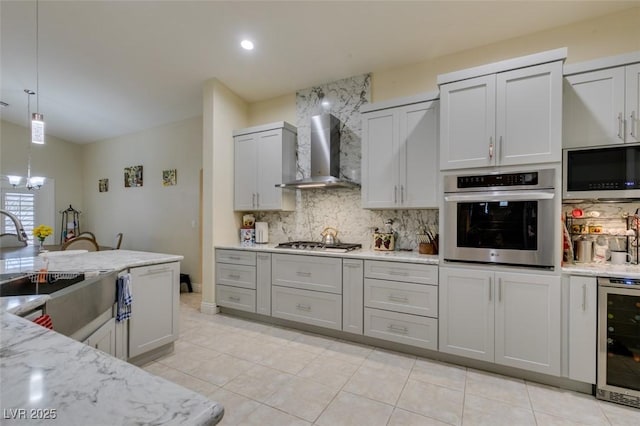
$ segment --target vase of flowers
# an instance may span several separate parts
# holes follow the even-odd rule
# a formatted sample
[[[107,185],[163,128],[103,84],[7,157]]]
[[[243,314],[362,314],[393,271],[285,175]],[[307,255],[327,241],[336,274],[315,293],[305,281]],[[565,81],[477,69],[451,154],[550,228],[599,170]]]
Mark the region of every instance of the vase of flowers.
[[[39,250],[40,252],[44,251],[44,244],[45,238],[53,234],[53,229],[50,227],[46,225],[41,224],[34,228],[32,234],[38,239],[39,243]]]

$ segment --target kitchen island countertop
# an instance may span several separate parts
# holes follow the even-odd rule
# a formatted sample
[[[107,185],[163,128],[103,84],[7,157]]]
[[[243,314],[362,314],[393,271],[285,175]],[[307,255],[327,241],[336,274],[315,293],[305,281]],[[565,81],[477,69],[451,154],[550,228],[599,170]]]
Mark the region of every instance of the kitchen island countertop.
[[[203,396],[101,352],[91,347],[6,312],[0,312],[1,333],[0,337],[1,361],[0,377],[2,384],[0,395],[0,404],[6,424],[80,424],[103,425],[128,424],[175,424],[206,425],[218,423],[225,412],[221,405]]]

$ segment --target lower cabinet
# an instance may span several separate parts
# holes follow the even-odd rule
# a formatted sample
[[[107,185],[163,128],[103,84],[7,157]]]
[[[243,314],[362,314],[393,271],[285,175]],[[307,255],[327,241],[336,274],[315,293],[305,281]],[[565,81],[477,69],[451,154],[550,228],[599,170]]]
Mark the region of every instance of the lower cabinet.
[[[377,309],[365,308],[364,311],[365,334],[369,336],[391,341],[433,350],[437,350],[438,319]]]
[[[439,291],[439,350],[444,352],[552,375],[560,375],[561,345],[560,305],[561,295],[560,277],[556,276],[441,267]]]
[[[115,329],[116,327],[115,318],[111,318],[86,339],[83,343],[116,357],[116,342]]]
[[[216,253],[216,303],[220,306],[267,315],[271,315],[271,253],[257,253],[248,251],[219,249]]]
[[[596,383],[597,329],[597,296],[598,290],[596,277],[570,276],[569,281],[569,289],[568,312],[569,317],[568,343],[565,347],[568,351],[568,377],[574,380],[594,384]]]
[[[343,320],[342,331],[363,335],[363,314],[364,316],[363,291],[364,284],[363,275],[363,261],[354,259],[342,259],[342,266],[343,273],[342,284],[343,293],[342,298]]]
[[[180,266],[178,262],[130,268],[131,280],[132,310],[129,322],[129,358],[135,357],[172,342],[178,338],[179,298],[179,278]]]
[[[275,317],[304,323],[338,330],[342,330],[342,299],[341,295],[337,294],[285,287],[272,286],[272,316]]]

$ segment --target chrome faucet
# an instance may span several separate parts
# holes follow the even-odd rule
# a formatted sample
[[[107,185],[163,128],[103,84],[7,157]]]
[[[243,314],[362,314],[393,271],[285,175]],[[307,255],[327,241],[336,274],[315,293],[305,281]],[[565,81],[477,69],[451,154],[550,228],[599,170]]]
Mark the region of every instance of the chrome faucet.
[[[26,233],[18,217],[12,213],[7,211],[3,209],[0,209],[0,214],[8,216],[13,222],[15,226],[16,230],[16,234],[18,241],[23,242],[27,245],[28,238]]]

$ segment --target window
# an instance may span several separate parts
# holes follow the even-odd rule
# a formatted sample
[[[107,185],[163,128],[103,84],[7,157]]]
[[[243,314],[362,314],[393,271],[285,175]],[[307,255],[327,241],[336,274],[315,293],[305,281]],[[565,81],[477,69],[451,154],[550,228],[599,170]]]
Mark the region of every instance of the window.
[[[21,222],[26,233],[29,239],[29,244],[33,244],[33,240],[32,231],[34,227],[35,219],[35,198],[34,194],[30,192],[8,191],[3,192],[2,203],[2,208],[16,215]],[[13,222],[10,218],[4,216],[3,221],[0,225],[1,227],[0,233],[16,233],[17,231]]]

